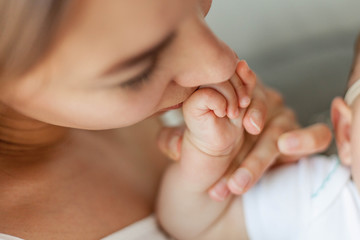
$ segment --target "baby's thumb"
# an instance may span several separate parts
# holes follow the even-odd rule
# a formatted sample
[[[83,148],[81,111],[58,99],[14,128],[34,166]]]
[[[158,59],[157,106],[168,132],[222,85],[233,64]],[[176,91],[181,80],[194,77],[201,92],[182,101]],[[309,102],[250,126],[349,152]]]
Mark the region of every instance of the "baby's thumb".
[[[175,161],[176,161],[180,160],[180,156],[182,139],[184,132],[184,127],[166,127],[162,129],[161,128],[158,138],[158,144],[159,148],[166,156]]]

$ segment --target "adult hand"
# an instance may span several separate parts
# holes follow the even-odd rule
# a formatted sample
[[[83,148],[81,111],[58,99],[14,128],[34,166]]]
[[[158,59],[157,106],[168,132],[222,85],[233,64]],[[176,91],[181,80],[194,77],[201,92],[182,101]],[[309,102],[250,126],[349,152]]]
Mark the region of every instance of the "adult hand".
[[[255,184],[269,167],[278,164],[286,162],[296,161],[305,156],[325,150],[331,142],[332,137],[330,129],[324,124],[316,124],[306,128],[300,129],[296,120],[295,115],[292,110],[284,106],[281,96],[276,91],[260,86],[257,88],[264,94],[258,93],[258,100],[268,111],[268,117],[264,120],[266,124],[264,128],[259,136],[247,136],[249,139],[244,141],[249,144],[246,147],[246,144],[239,154],[238,158],[235,162],[241,162],[230,170],[231,176],[227,178],[227,185],[231,192],[235,194],[243,194]],[[221,188],[217,184],[214,188]]]
[[[229,168],[228,173],[224,178],[219,180],[208,192],[215,191],[228,195],[231,192],[235,194],[243,194],[256,183],[266,170],[272,165],[291,161],[295,161],[305,156],[325,150],[331,141],[331,132],[325,124],[316,124],[306,128],[300,129],[292,110],[286,107],[283,102],[281,95],[272,89],[264,87],[259,81],[255,89],[252,101],[245,115],[243,124],[249,134],[246,135],[245,143],[231,167]],[[180,159],[181,140],[184,128],[183,126],[172,128],[164,128],[161,132],[158,139],[158,144],[161,150],[169,157],[174,160]]]

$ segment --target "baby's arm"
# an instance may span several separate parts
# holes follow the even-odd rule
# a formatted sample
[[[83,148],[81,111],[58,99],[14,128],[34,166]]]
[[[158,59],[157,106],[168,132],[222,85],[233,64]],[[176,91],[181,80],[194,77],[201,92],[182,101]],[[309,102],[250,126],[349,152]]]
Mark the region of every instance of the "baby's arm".
[[[246,88],[246,83],[256,79],[244,79],[235,74],[230,81],[200,89],[196,92],[185,102],[183,107],[185,121],[187,126],[182,143],[180,162],[173,164],[167,171],[164,177],[158,203],[158,217],[164,228],[172,235],[179,239],[230,239],[246,232],[240,228],[242,219],[240,202],[231,207],[232,197],[222,202],[216,202],[209,198],[207,190],[223,176],[237,152],[241,147],[244,140],[242,123],[243,111],[238,110]],[[221,200],[221,194],[213,190],[212,196]],[[229,215],[233,212],[237,213],[233,216]]]

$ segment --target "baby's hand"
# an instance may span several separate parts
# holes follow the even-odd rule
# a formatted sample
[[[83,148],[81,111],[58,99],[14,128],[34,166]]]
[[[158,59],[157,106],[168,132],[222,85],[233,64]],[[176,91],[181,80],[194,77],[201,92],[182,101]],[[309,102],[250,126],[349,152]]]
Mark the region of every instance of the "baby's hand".
[[[198,90],[184,103],[183,107],[184,117],[187,128],[184,137],[184,141],[189,141],[201,151],[206,154],[212,156],[220,156],[229,155],[240,143],[243,133],[242,120],[244,113],[244,109],[250,104],[252,91],[255,84],[255,78],[248,77],[248,74],[242,74],[246,77],[241,79],[236,72],[228,81],[218,84],[209,85],[203,86]],[[247,71],[248,67],[245,61],[240,61],[238,65]]]
[[[244,141],[244,128],[242,124],[245,109],[249,104],[256,77],[248,67],[245,61],[240,61],[235,74],[227,82],[203,86],[194,93],[189,98],[183,105],[184,118],[186,126],[181,145],[180,160],[169,167],[164,176],[157,204],[157,215],[164,228],[181,239],[208,239],[208,235],[203,233],[209,232],[213,233],[212,228],[217,229],[220,221],[229,208],[231,201],[224,201],[229,193],[228,189],[221,187],[221,189],[226,189],[227,193],[216,189],[208,194],[209,189],[223,177]],[[221,183],[226,187],[226,181]],[[212,200],[222,201],[220,203]],[[206,236],[201,238],[197,236]],[[226,221],[225,225],[230,222]]]

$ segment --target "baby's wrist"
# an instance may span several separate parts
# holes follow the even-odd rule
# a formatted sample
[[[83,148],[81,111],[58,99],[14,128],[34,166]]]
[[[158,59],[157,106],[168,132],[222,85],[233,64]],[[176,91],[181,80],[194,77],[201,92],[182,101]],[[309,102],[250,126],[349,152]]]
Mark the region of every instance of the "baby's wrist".
[[[224,146],[220,147],[216,146],[207,146],[207,144],[194,136],[189,130],[186,130],[182,141],[183,147],[190,146],[196,151],[200,152],[205,155],[209,157],[215,158],[228,157],[234,156],[235,153],[240,149],[241,145],[242,138],[240,138],[228,146]],[[185,150],[187,149],[183,149],[181,150]]]

